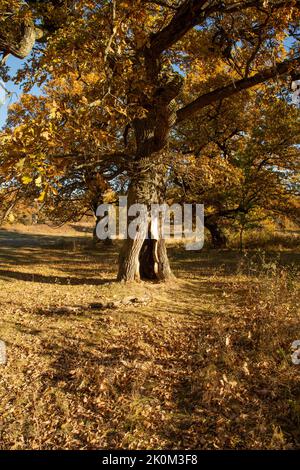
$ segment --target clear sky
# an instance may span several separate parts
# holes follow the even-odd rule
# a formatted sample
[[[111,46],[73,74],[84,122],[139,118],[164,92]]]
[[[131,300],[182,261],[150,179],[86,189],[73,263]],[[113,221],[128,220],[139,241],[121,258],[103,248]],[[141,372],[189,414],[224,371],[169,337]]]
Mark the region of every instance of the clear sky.
[[[22,93],[21,85],[15,85],[12,81],[8,81],[10,82],[4,83],[6,89],[13,94],[11,97],[7,98],[5,103],[0,105],[0,128],[2,128],[6,121],[7,115],[8,106],[13,103],[17,101]],[[17,70],[21,68],[24,63],[24,61],[18,59],[10,55],[6,63],[9,68],[9,72],[10,76],[15,76]],[[35,85],[29,93],[36,94],[40,94],[40,89]]]

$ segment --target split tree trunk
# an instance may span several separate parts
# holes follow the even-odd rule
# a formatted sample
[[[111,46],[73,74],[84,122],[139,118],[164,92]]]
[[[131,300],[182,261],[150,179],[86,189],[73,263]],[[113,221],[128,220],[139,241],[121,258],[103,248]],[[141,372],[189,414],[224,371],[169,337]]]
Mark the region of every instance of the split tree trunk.
[[[163,203],[163,190],[165,168],[161,160],[164,156],[163,151],[167,146],[170,130],[177,120],[176,112],[177,108],[176,99],[182,87],[182,77],[172,70],[162,72],[162,61],[151,54],[151,50],[146,47],[144,51],[144,65],[140,72],[154,89],[152,96],[142,92],[139,97],[140,103],[147,112],[146,117],[134,119],[131,127],[134,133],[136,148],[132,171],[132,177],[128,194],[128,207],[136,203],[143,204],[147,207],[147,218],[134,238],[128,237],[125,241],[120,254],[118,280],[123,281],[130,281],[142,279],[152,279],[164,281],[173,278],[168,259],[166,247],[161,228],[162,221],[159,217],[154,227],[151,223],[150,216],[151,203]]]

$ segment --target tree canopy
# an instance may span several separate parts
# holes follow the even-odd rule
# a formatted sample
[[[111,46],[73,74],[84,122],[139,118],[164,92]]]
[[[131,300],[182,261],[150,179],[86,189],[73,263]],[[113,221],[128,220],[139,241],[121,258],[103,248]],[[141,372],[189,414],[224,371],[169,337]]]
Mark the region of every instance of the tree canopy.
[[[5,60],[9,54],[28,59],[14,79],[24,84],[24,96],[11,108],[8,125],[1,135],[1,181],[9,187],[34,187],[40,201],[59,195],[74,178],[81,188],[84,174],[101,175],[108,183],[119,176],[127,181],[129,202],[150,203],[164,200],[167,169],[180,159],[193,171],[194,191],[207,193],[210,187],[208,179],[234,180],[229,193],[221,196],[214,185],[213,191],[222,210],[236,209],[256,200],[262,186],[267,185],[269,196],[284,187],[283,180],[296,172],[299,115],[289,102],[290,82],[300,77],[299,25],[300,13],[300,0],[237,0],[125,1],[121,0],[85,1],[76,0],[12,1],[0,0],[0,47],[2,51],[2,75],[6,74]],[[172,277],[164,240],[159,236],[150,243],[143,239],[126,240],[120,256],[119,280],[139,279],[145,263],[152,266],[147,276],[162,280]],[[29,93],[33,83],[45,88],[41,97],[33,96]],[[204,178],[201,168],[214,155],[215,160]],[[264,204],[260,194],[260,204]]]

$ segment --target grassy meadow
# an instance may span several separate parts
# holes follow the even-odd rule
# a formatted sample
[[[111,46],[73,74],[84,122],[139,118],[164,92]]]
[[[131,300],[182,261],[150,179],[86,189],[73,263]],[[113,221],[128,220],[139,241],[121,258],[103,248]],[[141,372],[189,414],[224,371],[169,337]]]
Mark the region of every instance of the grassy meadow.
[[[300,366],[291,362],[291,343],[300,338],[299,283],[298,273],[300,256],[295,247],[267,252],[256,248],[241,254],[236,248],[219,251],[206,248],[198,252],[187,252],[183,247],[170,245],[170,257],[177,281],[171,284],[143,283],[127,285],[116,283],[118,242],[111,247],[91,246],[89,233],[72,228],[55,230],[36,227],[4,227],[0,232],[0,339],[6,342],[8,362],[0,367],[0,449],[295,449],[300,449]]]

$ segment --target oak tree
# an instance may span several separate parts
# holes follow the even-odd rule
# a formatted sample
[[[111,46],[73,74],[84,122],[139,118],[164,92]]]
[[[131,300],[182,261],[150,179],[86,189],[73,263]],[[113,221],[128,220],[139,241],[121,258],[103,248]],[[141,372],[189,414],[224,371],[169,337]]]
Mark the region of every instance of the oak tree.
[[[124,0],[82,0],[9,1],[1,0],[0,43],[4,61],[8,54],[21,58],[31,56],[16,78],[25,81],[25,92],[34,84],[51,83],[52,90],[56,90],[56,96],[52,93],[52,106],[45,112],[44,131],[32,138],[43,141],[40,150],[28,156],[21,143],[20,160],[24,159],[24,168],[41,173],[41,179],[47,181],[58,168],[51,162],[72,158],[84,164],[92,163],[91,159],[108,161],[125,171],[129,179],[128,204],[144,203],[150,211],[150,203],[163,202],[166,172],[165,160],[168,154],[170,138],[173,132],[185,122],[191,122],[205,109],[268,81],[296,79],[299,75],[299,0],[151,0],[137,0],[129,2]],[[144,240],[152,230],[150,216],[135,239],[126,239],[120,254],[118,279],[128,281],[140,279],[140,273],[151,272],[154,279],[165,280],[172,278],[165,243],[160,234],[148,241]],[[19,134],[19,141],[30,135],[28,129],[21,124],[18,129],[5,131],[2,141],[3,149]],[[4,165],[8,169],[10,158],[8,153]],[[152,269],[144,269],[146,262]]]

